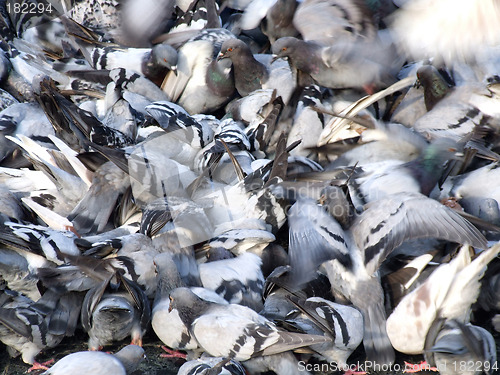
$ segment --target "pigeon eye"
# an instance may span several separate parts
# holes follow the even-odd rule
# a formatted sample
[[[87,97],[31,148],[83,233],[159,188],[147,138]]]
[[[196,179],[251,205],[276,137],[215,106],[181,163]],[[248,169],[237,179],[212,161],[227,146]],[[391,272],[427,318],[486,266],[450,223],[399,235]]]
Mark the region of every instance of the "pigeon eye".
[[[452,147],[447,150],[450,152],[456,152],[457,150],[458,149]]]
[[[283,47],[282,50],[282,51],[286,51],[287,49],[287,47]]]
[[[232,48],[231,47],[226,50],[229,52],[230,52],[234,49]]]

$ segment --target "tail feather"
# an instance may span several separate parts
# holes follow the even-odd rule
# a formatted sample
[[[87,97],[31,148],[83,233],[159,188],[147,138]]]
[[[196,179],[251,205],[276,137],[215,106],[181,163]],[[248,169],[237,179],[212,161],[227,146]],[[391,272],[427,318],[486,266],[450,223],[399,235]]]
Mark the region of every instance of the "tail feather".
[[[376,364],[385,365],[394,363],[395,357],[395,353],[387,334],[386,329],[386,317],[382,302],[368,306],[362,310],[364,318],[364,326],[365,330],[363,343],[365,348],[366,356],[366,360]]]

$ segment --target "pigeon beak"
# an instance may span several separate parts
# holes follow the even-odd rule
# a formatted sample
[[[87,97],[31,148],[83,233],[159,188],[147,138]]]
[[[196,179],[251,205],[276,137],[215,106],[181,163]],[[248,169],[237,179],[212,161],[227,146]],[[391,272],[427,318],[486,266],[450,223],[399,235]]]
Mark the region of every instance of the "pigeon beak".
[[[169,300],[169,305],[168,312],[170,313],[173,309],[173,299],[170,295]]]
[[[220,61],[222,59],[226,57],[224,53],[222,52],[220,52],[217,56],[216,61]]]
[[[170,69],[170,71],[174,73],[176,77],[178,74],[177,66],[173,65],[175,66],[171,66]]]
[[[274,54],[272,55],[271,64],[275,62],[276,60],[281,59],[285,60],[286,62],[287,58],[288,57],[284,57],[279,55]]]

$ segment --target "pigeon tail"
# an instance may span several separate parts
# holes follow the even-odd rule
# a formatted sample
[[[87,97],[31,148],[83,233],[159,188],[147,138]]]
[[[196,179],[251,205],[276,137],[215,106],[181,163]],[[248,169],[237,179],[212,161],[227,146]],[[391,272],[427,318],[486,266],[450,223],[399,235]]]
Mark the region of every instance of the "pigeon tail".
[[[392,364],[395,360],[395,353],[387,334],[386,329],[386,317],[382,302],[371,305],[362,308],[364,319],[364,327],[365,329],[363,342],[366,354],[366,360],[370,362],[374,365],[380,366]]]

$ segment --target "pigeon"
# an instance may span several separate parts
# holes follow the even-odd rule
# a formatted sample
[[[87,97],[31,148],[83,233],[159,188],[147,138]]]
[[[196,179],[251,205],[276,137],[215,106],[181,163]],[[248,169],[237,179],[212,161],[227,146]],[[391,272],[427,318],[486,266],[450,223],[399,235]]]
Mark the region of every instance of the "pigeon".
[[[262,88],[262,84],[268,79],[269,74],[265,66],[254,58],[248,46],[240,40],[236,39],[231,39],[224,42],[221,47],[221,51],[217,59],[230,58],[233,66],[235,81],[235,87],[239,94],[243,97],[256,90]]]
[[[457,198],[459,201],[468,199],[477,198],[485,199],[488,198],[495,200],[500,205],[500,197],[494,184],[488,182],[496,180],[496,176],[499,172],[497,167],[497,163],[492,163],[470,171],[454,176],[449,176],[443,183],[440,191],[432,195],[437,199],[443,199],[449,197]]]
[[[283,103],[288,103],[296,86],[292,83],[294,78],[292,73],[286,63],[281,63],[272,59],[270,55],[253,55],[248,45],[239,39],[229,39],[222,44],[220,52],[217,58],[222,61],[226,58],[231,59],[234,76],[235,87],[241,97],[244,97],[256,90],[263,89],[273,89],[277,90],[277,95],[282,97]]]
[[[393,74],[397,71],[395,67],[400,64],[389,46],[385,46],[380,43],[359,41],[354,43],[340,42],[330,46],[324,46],[313,41],[306,41],[291,37],[285,37],[277,40],[272,46],[272,53],[278,58],[286,58],[292,67],[309,76],[317,84],[328,88],[339,89],[345,88],[366,89],[369,93],[373,93],[373,87],[385,87],[394,80]]]
[[[108,76],[114,83],[116,89],[121,89],[123,92],[123,97],[131,102],[133,101],[128,98],[131,96],[137,100],[137,96],[141,97],[150,102],[153,101],[169,100],[169,97],[153,82],[142,75],[134,71],[122,68],[116,68],[109,71]],[[139,111],[141,109],[136,106],[135,109]]]
[[[36,302],[16,292],[4,289],[0,298],[2,303],[0,307],[0,340],[8,347],[8,351],[11,356],[22,355],[22,360],[26,363],[36,365],[35,358],[43,349],[55,347],[62,341],[64,337],[73,335],[76,328],[81,303],[75,295],[71,294],[60,295],[49,290]]]
[[[396,246],[411,238],[435,237],[472,244],[481,248],[486,248],[486,240],[478,230],[452,210],[421,194],[411,193],[394,194],[374,202],[357,217],[341,188],[332,186],[325,190],[323,198],[330,208],[331,215],[309,198],[299,199],[288,211],[289,237],[289,255],[296,283],[300,284],[312,278],[318,266],[322,265],[328,276],[333,289],[345,296],[363,313],[365,328],[364,344],[368,360],[384,363],[394,362],[394,352],[385,331],[385,312],[383,308],[383,293],[377,274],[379,266]],[[397,220],[398,215],[404,215],[405,221]]]
[[[65,231],[53,230],[44,226],[31,224],[22,224],[8,221],[0,224],[0,243],[14,250],[25,257],[38,258],[41,264],[47,264],[51,262],[54,264],[62,264],[66,260],[65,255],[80,255],[80,252],[75,243],[76,235],[70,231]]]
[[[151,311],[148,299],[144,292],[137,284],[121,275],[120,270],[115,274],[111,274],[107,279],[88,291],[83,302],[81,316],[82,327],[89,333],[88,346],[90,350],[98,350],[104,346],[124,339],[128,336],[132,336],[132,344],[141,346],[143,335],[150,321]],[[116,281],[112,280],[116,277]]]
[[[482,2],[472,2],[466,1],[454,2],[447,0],[441,0],[433,4],[427,0],[412,0],[407,2],[389,18],[388,24],[398,43],[399,48],[403,51],[412,59],[423,59],[434,58],[438,64],[443,62],[449,64],[456,62],[471,62],[489,46],[496,46],[500,41],[497,31],[500,14],[496,0],[490,0]],[[470,26],[474,29],[474,33],[464,33]],[[439,36],[433,32],[438,28],[440,29]]]
[[[207,375],[215,371],[220,371],[219,374],[226,375],[246,375],[246,370],[239,362],[232,360],[219,357],[202,357],[197,359],[185,362],[178,370],[178,375],[187,375],[192,374]]]
[[[79,373],[87,371],[93,374],[109,374],[124,375],[133,373],[138,366],[145,357],[144,351],[141,347],[134,345],[127,345],[119,351],[113,354],[96,351],[76,352],[69,354],[61,359],[49,369],[42,374],[47,375],[61,375],[71,373]]]
[[[376,36],[377,30],[374,19],[365,1],[359,0],[352,1],[338,0],[330,0],[326,1],[316,0],[307,0],[300,3],[293,18],[293,23],[301,35],[303,40],[316,42],[325,45],[332,45],[339,42],[346,42],[355,41],[361,39],[371,40]]]
[[[430,65],[424,65],[418,69],[417,72],[418,83],[423,86],[424,90],[424,100],[425,106],[428,111],[432,110],[435,105],[449,93],[452,89],[452,87],[439,72],[434,66]]]
[[[444,167],[446,162],[460,160],[463,156],[460,145],[452,139],[446,138],[440,138],[422,148],[422,142],[417,142],[417,150],[421,150],[416,158],[405,163],[397,160],[388,160],[377,163],[364,164],[363,171],[358,173],[354,172],[355,178],[353,185],[355,193],[351,194],[354,203],[357,208],[364,204],[395,193],[420,193],[429,196],[446,171]]]
[[[294,114],[292,126],[289,132],[287,143],[290,144],[297,140],[302,140],[298,147],[291,151],[289,155],[311,156],[312,152],[308,149],[316,146],[324,126],[323,119],[324,116],[315,110],[315,107],[320,106],[323,96],[320,87],[316,85],[310,85],[303,89]]]
[[[210,252],[211,249],[224,249],[229,251],[233,254],[237,256],[244,254],[248,252],[255,254],[262,257],[264,251],[267,246],[275,241],[276,237],[269,231],[269,226],[261,220],[247,220],[243,219],[239,221],[222,224],[216,228],[216,236],[212,237],[204,246]]]
[[[162,0],[161,2],[151,1],[143,1],[129,0],[120,5],[122,10],[120,11],[122,36],[125,40],[127,45],[137,46],[138,47],[147,45],[158,36],[163,30],[165,23],[171,20],[176,2],[171,0]],[[147,24],[139,20],[149,19]]]
[[[5,135],[13,135],[22,134],[35,140],[47,142],[49,134],[54,134],[54,130],[44,115],[40,107],[35,103],[16,103],[0,112],[1,138],[2,150],[0,156],[2,160],[8,157],[17,147],[12,143],[5,140]]]
[[[122,262],[113,262],[113,267],[124,269],[124,276],[135,282],[143,288],[147,296],[153,298],[156,290],[156,275],[154,271],[154,266],[153,259],[159,252],[149,237],[140,233],[134,233],[111,238],[92,243],[90,248],[82,253],[85,257],[101,257],[107,260],[117,259]],[[89,240],[87,236],[84,240]]]
[[[225,40],[235,38],[233,34],[223,29],[209,30],[206,37],[202,35],[194,38],[183,45],[178,52],[178,62],[176,74],[169,73],[161,86],[171,100],[185,108],[189,114],[210,113],[220,108],[232,98],[235,90],[233,75],[229,61],[217,61],[216,59],[221,43]],[[214,35],[215,42],[210,39],[210,35]]]
[[[469,324],[464,324],[454,320],[450,320],[445,322],[431,348],[425,352],[426,359],[429,364],[438,368],[440,373],[445,375],[464,374],[471,375],[484,373],[489,374],[493,374],[497,370],[496,353],[496,348],[494,339],[490,332],[483,328]]]
[[[287,332],[278,330],[274,324],[247,307],[233,304],[223,305],[202,300],[188,288],[178,288],[170,293],[170,310],[178,312],[181,319],[202,348],[210,355],[215,356],[229,357],[235,360],[244,361],[257,356],[264,356],[276,354],[317,343],[330,341],[331,339],[317,336]]]
[[[170,348],[191,351],[198,350],[199,346],[197,341],[192,335],[185,324],[180,318],[178,312],[170,310],[170,301],[169,297],[170,293],[178,288],[188,286],[182,279],[175,261],[170,253],[165,252],[156,256],[154,261],[156,266],[157,274],[157,287],[152,309],[152,318],[151,322],[153,330],[161,341]],[[196,293],[202,298],[219,303],[227,303],[224,299],[214,292],[205,288],[201,288],[197,285],[191,285],[192,289]]]
[[[137,72],[154,82],[161,82],[170,69],[175,71],[177,62],[177,52],[171,45],[161,43],[156,45],[151,48],[128,48],[106,47],[95,47],[90,52],[91,65],[98,70],[111,70],[117,68],[121,68]]]
[[[270,42],[272,43],[281,37],[290,36],[297,36],[298,32],[293,23],[294,15],[298,5],[296,0],[283,0],[267,1],[253,0],[246,6],[242,16],[237,24],[242,30],[249,30],[257,28],[260,24],[263,33],[267,36]]]
[[[311,297],[304,300],[298,298],[294,296],[287,296],[298,308],[293,310],[284,318],[283,325],[295,327],[299,332],[303,331],[310,334],[322,334],[332,337],[334,341],[333,345],[330,343],[311,345],[310,349],[318,353],[320,358],[325,359],[328,363],[335,362],[339,368],[345,368],[347,365],[347,360],[353,351],[359,346],[363,339],[363,317],[361,313],[353,307],[339,304],[320,297]]]
[[[456,257],[448,263],[443,263],[416,289],[404,297],[396,307],[387,320],[387,332],[392,344],[396,350],[405,353],[419,354],[424,351],[426,342],[430,342],[435,337],[427,337],[436,329],[432,328],[439,319],[454,319],[463,324],[469,323],[471,306],[478,297],[480,285],[479,280],[482,276],[486,266],[500,252],[500,246],[496,245],[478,255],[477,259],[471,260],[468,246],[463,246]],[[418,329],[401,330],[402,326],[408,327],[409,322],[413,322],[412,327],[418,326]]]
[[[446,137],[459,141],[474,131],[477,125],[492,126],[494,127],[499,116],[496,106],[498,102],[498,97],[491,89],[483,84],[473,82],[457,86],[433,106],[431,110],[418,119],[412,126],[415,130],[432,138],[442,138]]]
[[[264,283],[264,278],[261,270],[262,260],[258,255],[248,252],[246,252],[234,258],[211,261],[199,264],[199,269],[201,281],[204,287],[214,291],[220,295],[230,303],[243,305],[251,308],[256,311],[260,311],[263,307],[262,298],[262,290]]]

